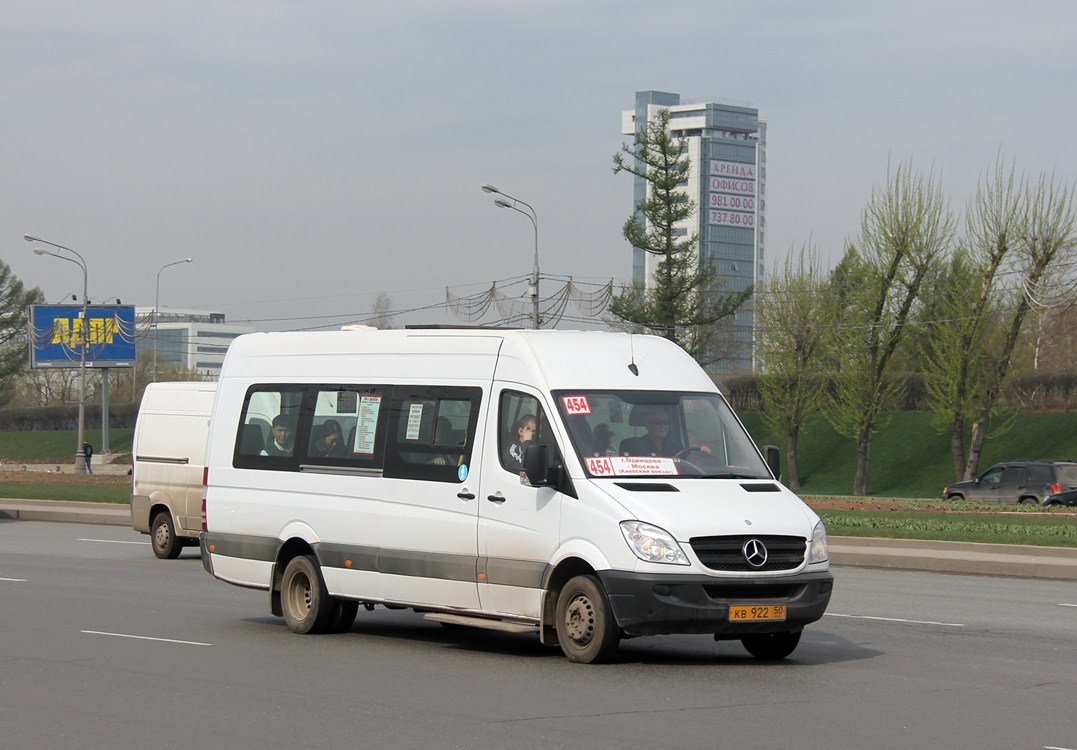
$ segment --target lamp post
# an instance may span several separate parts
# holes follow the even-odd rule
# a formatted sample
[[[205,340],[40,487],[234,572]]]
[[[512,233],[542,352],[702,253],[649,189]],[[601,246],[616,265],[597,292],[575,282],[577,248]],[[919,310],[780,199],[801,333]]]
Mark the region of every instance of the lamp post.
[[[24,239],[29,242],[38,242],[56,248],[52,251],[37,247],[32,250],[36,255],[48,255],[79,265],[83,274],[82,319],[80,357],[80,387],[78,407],[78,424],[77,447],[75,457],[75,470],[86,470],[85,455],[83,448],[85,435],[86,354],[89,334],[88,303],[88,271],[84,258],[74,249],[30,235],[24,235]],[[74,258],[62,255],[56,250],[62,250],[73,254]]]
[[[538,330],[541,326],[539,311],[539,289],[540,277],[538,247],[538,229],[536,212],[530,204],[507,194],[490,184],[485,184],[481,186],[484,192],[496,194],[504,197],[494,199],[494,204],[499,207],[512,209],[528,217],[534,226],[534,253],[532,279],[529,288],[529,293],[532,299],[532,328]],[[526,211],[518,207],[520,205],[526,207]]]
[[[156,383],[157,369],[158,339],[158,318],[159,296],[160,278],[161,274],[166,268],[177,265],[186,263],[190,263],[194,260],[190,257],[169,263],[162,266],[157,273],[155,303],[153,317],[154,337],[152,379]]]

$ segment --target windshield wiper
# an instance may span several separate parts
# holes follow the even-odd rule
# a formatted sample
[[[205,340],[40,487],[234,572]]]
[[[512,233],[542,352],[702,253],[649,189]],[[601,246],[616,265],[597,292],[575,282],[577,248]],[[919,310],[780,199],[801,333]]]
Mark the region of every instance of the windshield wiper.
[[[715,479],[765,479],[769,477],[762,477],[758,475],[739,472],[728,471],[722,472],[694,475],[681,475],[692,478]]]

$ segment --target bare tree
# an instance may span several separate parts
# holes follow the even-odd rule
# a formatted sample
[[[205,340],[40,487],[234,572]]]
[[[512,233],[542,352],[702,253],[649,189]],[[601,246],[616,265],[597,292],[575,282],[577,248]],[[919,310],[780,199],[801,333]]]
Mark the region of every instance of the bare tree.
[[[827,342],[826,323],[832,316],[830,305],[832,297],[826,293],[827,279],[820,269],[820,261],[814,248],[802,247],[795,259],[790,252],[782,268],[768,278],[755,298],[759,361],[763,372],[757,382],[764,405],[764,418],[773,431],[786,437],[787,485],[795,490],[801,487],[798,457],[798,442],[800,431],[808,415],[821,410],[825,393],[825,380],[822,376],[825,346]]]
[[[978,469],[984,442],[988,434],[1024,323],[1031,310],[1052,297],[1051,283],[1056,272],[1069,267],[1077,255],[1077,210],[1074,203],[1073,185],[1059,185],[1052,175],[1042,174],[1035,183],[1023,181],[1020,190],[994,203],[989,203],[970,219],[970,234],[977,233],[1010,251],[1012,245],[1012,271],[1017,284],[1009,311],[1005,316],[1001,343],[993,355],[984,385],[976,396],[977,415],[972,425],[965,476],[974,476]],[[1008,219],[1004,225],[999,225],[997,217],[999,211]]]
[[[989,345],[991,334],[997,332],[996,315],[1003,294],[999,284],[1014,245],[1020,222],[1018,198],[1021,190],[1012,168],[999,159],[991,174],[983,178],[966,211],[966,247],[956,252],[943,279],[941,322],[931,327],[925,365],[929,403],[938,420],[949,428],[952,459],[956,478],[968,478],[965,451],[965,435],[968,425],[979,411],[977,395],[983,393],[989,376],[989,362],[998,348]]]
[[[370,324],[379,329],[393,329],[395,325],[392,300],[386,293],[380,292],[372,307],[372,311],[370,320]]]
[[[842,368],[836,379],[833,407],[829,414],[837,432],[857,441],[857,464],[853,493],[864,496],[867,492],[872,436],[884,422],[885,411],[899,387],[890,376],[890,362],[903,336],[921,286],[953,239],[954,220],[934,174],[924,177],[913,172],[909,165],[899,165],[883,190],[874,190],[863,215],[858,252],[852,247],[846,257],[859,282],[845,289],[844,323],[835,327],[835,342],[842,352]]]

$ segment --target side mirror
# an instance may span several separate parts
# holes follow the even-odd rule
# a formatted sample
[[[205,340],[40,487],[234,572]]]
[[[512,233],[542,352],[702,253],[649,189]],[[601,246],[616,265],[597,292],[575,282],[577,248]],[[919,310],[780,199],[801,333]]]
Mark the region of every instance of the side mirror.
[[[548,463],[548,447],[543,444],[529,444],[524,448],[523,459],[523,472],[529,485],[537,487],[551,485]]]
[[[770,445],[764,446],[764,454],[766,463],[773,476],[779,481],[781,480],[780,451],[776,446]]]

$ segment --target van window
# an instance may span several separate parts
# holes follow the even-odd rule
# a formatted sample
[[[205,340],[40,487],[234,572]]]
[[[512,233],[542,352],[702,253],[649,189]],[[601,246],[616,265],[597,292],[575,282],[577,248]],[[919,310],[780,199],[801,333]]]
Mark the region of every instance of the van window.
[[[298,386],[280,386],[264,387],[254,386],[248,392],[245,398],[234,455],[234,466],[255,465],[266,468],[286,468],[294,463],[296,442],[300,437],[300,416],[303,399],[303,389]]]
[[[721,395],[652,391],[572,391],[554,392],[555,400],[581,462],[591,476],[693,476],[709,478],[770,478],[769,471],[751,440]]]
[[[537,398],[530,395],[513,391],[503,391],[500,399],[499,424],[499,453],[502,465],[507,470],[516,474],[522,471],[522,456],[524,447],[531,442],[551,444],[552,435],[543,410]],[[555,446],[552,446],[551,456],[556,453]]]
[[[384,386],[324,385],[314,388],[313,409],[310,415],[310,428],[305,447],[304,465],[322,465],[381,470],[386,429],[389,412],[390,389]]]
[[[471,453],[477,425],[482,393],[481,389],[443,386],[397,386],[394,391],[389,419],[389,444],[386,450],[385,476],[448,482],[464,482],[470,471]]]

